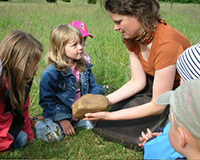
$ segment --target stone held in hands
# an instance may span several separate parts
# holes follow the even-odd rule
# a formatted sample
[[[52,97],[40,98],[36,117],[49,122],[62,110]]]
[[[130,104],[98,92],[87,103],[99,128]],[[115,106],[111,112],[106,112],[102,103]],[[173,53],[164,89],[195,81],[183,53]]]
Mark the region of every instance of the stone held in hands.
[[[108,106],[108,102],[109,102],[106,96],[102,95],[85,94],[76,101],[72,106],[72,114],[75,118],[80,119],[85,118],[85,114],[88,113],[92,113],[105,110]]]

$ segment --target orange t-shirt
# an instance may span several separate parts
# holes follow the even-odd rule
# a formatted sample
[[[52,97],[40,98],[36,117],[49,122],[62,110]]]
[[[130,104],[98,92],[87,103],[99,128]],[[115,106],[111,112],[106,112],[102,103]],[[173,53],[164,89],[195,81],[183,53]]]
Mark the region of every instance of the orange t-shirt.
[[[141,63],[143,68],[146,73],[154,77],[156,69],[157,70],[159,70],[176,63],[177,59],[182,52],[186,49],[191,46],[191,45],[188,39],[182,34],[178,31],[171,27],[169,24],[165,25],[161,23],[158,23],[158,26],[156,31],[155,34],[151,48],[149,57],[148,62],[144,61],[141,54],[139,44],[138,44],[133,40],[124,40],[124,42],[126,46],[129,50],[134,52],[138,57]],[[174,87],[177,87],[179,84],[180,77],[178,73],[178,71],[176,74]]]

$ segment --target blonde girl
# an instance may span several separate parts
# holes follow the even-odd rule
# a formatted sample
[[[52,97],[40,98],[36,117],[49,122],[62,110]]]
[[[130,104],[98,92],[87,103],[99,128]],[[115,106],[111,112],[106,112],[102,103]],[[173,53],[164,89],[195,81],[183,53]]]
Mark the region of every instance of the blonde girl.
[[[43,115],[46,120],[42,122],[36,124],[36,130],[38,130],[39,137],[46,141],[53,141],[62,139],[63,135],[74,135],[75,133],[74,127],[76,126],[83,127],[89,129],[93,128],[93,124],[89,121],[84,121],[76,119],[72,116],[72,111],[71,107],[74,102],[83,95],[87,93],[98,94],[105,94],[105,89],[101,86],[97,84],[94,77],[91,69],[92,65],[88,63],[84,57],[83,39],[80,31],[76,28],[70,25],[58,25],[51,31],[50,40],[49,52],[47,54],[47,63],[48,67],[44,71],[41,78],[40,87],[40,104],[43,109]],[[57,136],[52,128],[52,138],[46,139],[46,135],[42,133],[40,135],[39,131],[42,128],[46,128],[46,123],[49,123],[49,120],[53,122],[51,124],[58,125],[62,131],[62,135]]]

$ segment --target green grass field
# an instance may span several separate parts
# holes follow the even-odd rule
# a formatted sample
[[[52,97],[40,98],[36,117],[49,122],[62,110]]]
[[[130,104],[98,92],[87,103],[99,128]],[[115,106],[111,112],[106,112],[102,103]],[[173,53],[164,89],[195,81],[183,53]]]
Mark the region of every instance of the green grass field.
[[[117,88],[123,85],[130,77],[128,53],[122,42],[122,39],[120,33],[114,31],[112,21],[110,20],[103,7],[100,7],[99,4],[93,5],[86,4],[86,0],[72,0],[71,3],[64,3],[60,1],[56,4],[47,3],[44,1],[39,1],[29,0],[29,2],[23,3],[23,0],[19,1],[15,0],[10,2],[0,2],[0,41],[10,30],[19,29],[29,32],[41,42],[44,48],[44,53],[39,65],[39,69],[35,78],[31,92],[30,115],[42,115],[42,110],[38,103],[39,99],[39,85],[40,77],[46,65],[44,60],[49,44],[49,38],[50,32],[54,26],[61,24],[67,24],[74,20],[83,21],[87,26],[89,31],[94,37],[94,39],[88,38],[87,41],[86,51],[90,56],[94,65],[93,72],[98,83],[102,85],[106,84],[110,84]],[[30,143],[24,148],[20,150],[10,151],[0,154],[0,158],[11,159],[142,159],[142,151],[128,149],[119,144],[107,141],[98,135],[94,134],[91,130],[80,129],[76,129],[76,135],[71,137],[67,136],[59,143],[46,143],[38,140],[34,143]],[[200,26],[200,4],[178,4],[174,3],[171,10],[170,3],[161,3],[161,7],[160,14],[165,18],[168,23],[181,32],[190,40],[191,44],[195,44],[200,42],[200,36],[199,32]]]

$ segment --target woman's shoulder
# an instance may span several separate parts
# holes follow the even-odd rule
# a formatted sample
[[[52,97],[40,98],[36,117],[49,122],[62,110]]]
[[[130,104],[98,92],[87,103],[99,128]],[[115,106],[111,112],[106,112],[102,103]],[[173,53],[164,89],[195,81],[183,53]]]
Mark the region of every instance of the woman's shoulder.
[[[165,41],[179,41],[177,42],[185,41],[189,41],[186,36],[185,36],[180,32],[176,29],[171,26],[172,25],[166,24],[167,25],[160,23],[159,22],[158,27],[155,34],[155,40],[159,40],[160,42]]]
[[[175,51],[179,50],[181,47],[184,50],[190,46],[190,43],[187,37],[186,37],[181,33],[177,30],[172,27],[168,24],[167,25],[161,24],[159,24],[153,41],[152,48],[153,50],[158,51],[161,49],[165,49],[169,51],[169,49],[171,49]]]

